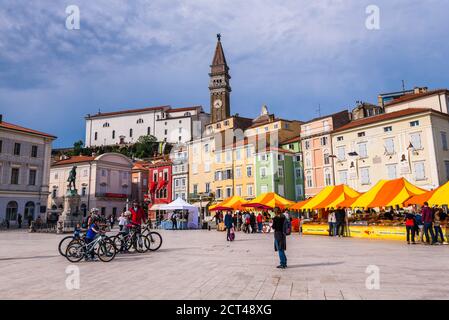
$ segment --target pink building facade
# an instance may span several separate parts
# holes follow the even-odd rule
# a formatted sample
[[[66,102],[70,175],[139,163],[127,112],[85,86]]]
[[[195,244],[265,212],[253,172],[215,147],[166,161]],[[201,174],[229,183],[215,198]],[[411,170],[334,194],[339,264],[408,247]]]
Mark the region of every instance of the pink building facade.
[[[341,112],[326,116],[314,119],[301,125],[301,141],[303,153],[304,171],[305,199],[317,195],[325,186],[333,185],[335,181],[334,172],[334,167],[335,155],[332,154],[332,145],[331,132],[336,129],[346,124],[350,121],[350,115],[348,111],[341,111]]]

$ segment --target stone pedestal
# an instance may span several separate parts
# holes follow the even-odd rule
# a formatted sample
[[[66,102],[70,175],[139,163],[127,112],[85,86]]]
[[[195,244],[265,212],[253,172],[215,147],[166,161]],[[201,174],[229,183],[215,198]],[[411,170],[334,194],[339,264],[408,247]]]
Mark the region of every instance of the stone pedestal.
[[[63,233],[67,231],[67,229],[75,227],[77,223],[81,223],[82,217],[81,213],[79,209],[80,203],[80,198],[81,198],[76,189],[74,190],[67,190],[64,200],[63,210],[58,220],[57,225],[57,233]]]

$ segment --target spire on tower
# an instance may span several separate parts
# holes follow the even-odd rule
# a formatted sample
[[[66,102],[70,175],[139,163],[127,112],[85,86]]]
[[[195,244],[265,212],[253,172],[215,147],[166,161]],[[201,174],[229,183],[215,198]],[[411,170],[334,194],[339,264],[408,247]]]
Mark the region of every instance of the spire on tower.
[[[211,66],[211,72],[214,73],[218,73],[227,72],[229,68],[228,68],[223,49],[221,42],[221,35],[219,32],[217,35],[217,42],[215,51]]]

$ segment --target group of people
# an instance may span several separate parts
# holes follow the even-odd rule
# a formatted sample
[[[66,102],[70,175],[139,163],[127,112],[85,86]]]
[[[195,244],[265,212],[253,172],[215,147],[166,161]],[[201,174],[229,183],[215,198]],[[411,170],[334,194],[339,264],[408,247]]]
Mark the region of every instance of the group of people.
[[[328,213],[329,237],[330,236],[341,237],[345,236],[345,230],[348,220],[347,221],[348,218],[345,210],[344,209],[339,207],[335,210],[331,209]]]
[[[233,241],[235,238],[235,230],[238,222],[243,226],[243,230],[246,234],[251,227],[251,233],[262,232],[262,226],[264,221],[268,221],[271,217],[268,212],[259,213],[256,217],[255,212],[247,213],[249,212],[244,212],[232,215],[231,211],[227,211],[224,217],[224,223],[227,233],[226,237],[228,241]],[[287,257],[285,253],[286,249],[286,236],[291,233],[291,222],[287,211],[283,211],[277,207],[273,209],[275,215],[272,219],[272,223],[271,227],[274,231],[274,250],[278,252],[280,263],[277,268],[283,269],[287,268]],[[218,215],[222,213],[217,213]]]
[[[407,244],[416,244],[415,240],[415,236],[418,236],[421,242],[432,245],[444,243],[446,241],[442,229],[442,225],[446,223],[447,215],[442,208],[436,206],[431,209],[426,201],[420,211],[411,211],[406,214],[405,219],[407,239]],[[424,240],[424,235],[425,237],[425,243]]]
[[[231,216],[232,222],[234,226],[235,230],[240,231],[247,233],[262,233],[264,223],[271,221],[271,215],[266,211],[259,213],[245,211],[239,212],[232,214],[229,210],[228,212]],[[221,222],[225,222],[225,227],[226,225],[225,220],[227,213],[223,219],[223,213],[219,210],[215,215],[215,221],[218,226]]]
[[[109,224],[112,230],[115,219],[111,219],[112,216],[107,219],[104,215],[100,214],[97,208],[90,209],[90,214],[84,218],[81,227],[79,223],[75,229],[75,236],[79,235],[81,228],[87,229],[86,234],[84,239],[87,244],[91,243],[97,235],[105,231]],[[139,206],[137,201],[134,201],[130,209],[122,213],[118,219],[120,232],[124,234],[128,234],[131,228],[135,228],[136,232],[140,232],[142,223],[147,223],[147,218],[143,209]],[[88,258],[85,258],[94,260],[94,254],[92,249]]]

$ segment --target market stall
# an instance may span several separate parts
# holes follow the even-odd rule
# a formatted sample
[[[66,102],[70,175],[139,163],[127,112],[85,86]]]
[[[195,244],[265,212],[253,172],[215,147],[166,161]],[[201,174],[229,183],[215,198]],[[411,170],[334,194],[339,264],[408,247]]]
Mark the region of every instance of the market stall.
[[[441,206],[445,206],[449,205],[449,181],[447,183],[434,190],[425,193],[420,195],[413,196],[405,202],[405,206],[414,205],[418,205],[422,206],[426,201],[431,207],[436,205]]]
[[[209,211],[226,211],[243,210],[246,208],[242,206],[248,202],[242,198],[238,196],[233,196],[221,202],[216,204],[209,207]]]
[[[165,205],[161,205],[159,209],[169,212],[169,214],[167,222],[170,221],[171,215],[178,211],[182,213],[181,216],[183,217],[177,222],[181,224],[185,223],[186,227],[189,229],[198,229],[198,209],[196,206],[192,205],[180,198],[177,199],[170,203]],[[169,226],[166,227],[169,228]]]
[[[340,197],[337,201],[332,202],[330,196],[335,191],[323,190],[322,193],[329,195],[323,202],[318,195],[305,204],[301,206],[301,209],[312,209],[317,210],[312,220],[308,223],[303,225],[303,234],[328,235],[329,231],[327,215],[329,208],[345,208],[346,212],[346,226],[345,231],[348,236],[355,237],[374,239],[405,240],[404,211],[403,207],[406,205],[408,199],[425,194],[427,191],[413,185],[405,179],[401,178],[393,180],[382,180],[365,193],[355,197],[348,195],[342,202]]]
[[[280,209],[284,209],[288,208],[294,204],[294,202],[286,199],[273,192],[268,192],[270,193],[265,193],[260,195],[254,199],[241,206],[248,208],[254,208],[262,210],[272,210],[276,207],[279,207]]]

